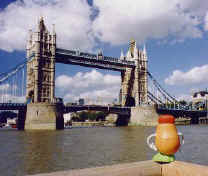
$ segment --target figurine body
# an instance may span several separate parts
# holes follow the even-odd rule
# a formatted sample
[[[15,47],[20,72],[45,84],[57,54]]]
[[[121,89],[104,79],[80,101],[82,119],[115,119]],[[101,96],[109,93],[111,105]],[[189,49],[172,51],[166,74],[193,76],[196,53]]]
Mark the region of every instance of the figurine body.
[[[173,116],[171,115],[161,115],[158,120],[159,124],[157,125],[156,134],[153,134],[148,137],[147,140],[148,145],[153,149],[157,151],[159,151],[159,153],[154,156],[153,159],[154,161],[161,162],[171,162],[175,160],[174,154],[177,152],[180,146],[180,142],[179,135],[180,137],[181,135],[183,140],[183,135],[182,134],[177,132],[176,126],[174,124],[175,120]],[[155,146],[152,142],[151,145],[149,142],[151,137],[152,137],[155,136]],[[184,139],[182,143],[183,145],[184,141]]]

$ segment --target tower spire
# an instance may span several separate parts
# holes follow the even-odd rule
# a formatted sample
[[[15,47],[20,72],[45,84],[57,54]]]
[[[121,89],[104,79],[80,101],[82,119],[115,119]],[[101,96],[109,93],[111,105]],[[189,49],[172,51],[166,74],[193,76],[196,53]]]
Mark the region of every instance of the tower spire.
[[[146,45],[144,43],[143,50],[144,55],[147,55],[146,50]]]
[[[120,59],[123,60],[124,60],[124,56],[123,51],[121,48],[121,52]]]
[[[127,60],[131,60],[131,53],[129,49],[126,55]]]
[[[136,44],[136,41],[132,38],[130,41],[130,46],[129,51],[130,49],[130,54],[133,56],[135,44]]]
[[[56,34],[55,29],[55,24],[53,24],[52,27],[52,34],[55,35]]]
[[[44,22],[43,16],[41,16],[39,22],[38,26],[39,24],[38,29],[40,31],[45,31],[46,29]]]
[[[138,50],[136,45],[136,41],[135,40],[134,51],[134,59],[136,59],[137,61],[138,57]]]
[[[146,47],[144,43],[143,52],[143,60],[146,61],[147,61],[147,56]]]

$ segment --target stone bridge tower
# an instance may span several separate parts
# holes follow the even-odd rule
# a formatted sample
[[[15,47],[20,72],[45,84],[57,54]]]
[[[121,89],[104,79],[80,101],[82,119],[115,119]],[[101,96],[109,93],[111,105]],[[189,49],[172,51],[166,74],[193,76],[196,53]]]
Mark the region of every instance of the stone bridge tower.
[[[27,87],[26,94],[29,104],[27,105],[27,109],[25,125],[25,129],[63,129],[64,125],[63,119],[62,104],[60,103],[56,103],[55,92],[55,65],[56,43],[56,36],[54,28],[52,33],[49,33],[44,23],[43,17],[39,19],[37,32],[30,31],[29,38],[27,45],[27,60],[28,58],[27,67]]]
[[[56,40],[56,35],[54,29],[53,30],[52,34],[49,33],[45,26],[43,18],[41,18],[38,25],[38,29],[37,32],[32,33],[30,30],[30,34],[29,39],[27,45],[27,56],[28,60],[27,67],[27,91],[26,96],[31,99],[31,101],[35,103],[40,102],[46,102],[50,103],[54,102],[54,97],[55,75],[55,62]]]
[[[148,83],[147,76],[147,56],[145,46],[144,47],[143,51],[137,49],[136,42],[135,40],[131,40],[129,49],[125,58],[122,52],[121,57],[121,59],[124,59],[128,61],[134,61],[137,67],[133,68],[126,68],[126,70],[125,71],[121,73],[122,80],[121,84],[122,106],[140,106],[138,105],[147,103],[147,93],[148,89],[147,84]]]

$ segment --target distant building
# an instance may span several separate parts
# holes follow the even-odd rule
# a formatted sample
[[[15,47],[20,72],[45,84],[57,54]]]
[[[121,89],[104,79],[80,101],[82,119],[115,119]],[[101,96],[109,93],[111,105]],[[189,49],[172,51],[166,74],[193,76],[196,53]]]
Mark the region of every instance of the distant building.
[[[84,105],[85,103],[84,99],[82,98],[81,97],[78,101],[79,105]]]
[[[63,115],[64,119],[64,124],[65,124],[71,120],[71,113],[68,113]]]
[[[12,118],[7,118],[7,124],[11,125],[12,124],[16,124],[17,118],[14,118],[10,119]]]
[[[202,91],[200,91],[193,93],[192,98],[193,105],[194,104],[201,102],[204,102],[208,100],[208,91],[206,90]]]

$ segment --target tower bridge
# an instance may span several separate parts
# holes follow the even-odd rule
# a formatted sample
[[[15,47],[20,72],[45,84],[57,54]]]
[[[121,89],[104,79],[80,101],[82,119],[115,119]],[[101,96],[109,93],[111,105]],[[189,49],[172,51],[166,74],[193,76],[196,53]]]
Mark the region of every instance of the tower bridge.
[[[44,23],[43,18],[40,18],[39,24],[38,31],[33,33],[31,31],[27,45],[27,58],[31,58],[31,55],[35,55],[27,62],[27,91],[26,96],[31,98],[34,103],[39,102],[54,102],[55,96],[54,90],[55,84],[55,63],[73,64],[78,65],[90,67],[96,67],[96,68],[120,71],[122,80],[121,86],[122,98],[122,106],[126,106],[130,105],[137,106],[142,103],[147,103],[147,59],[146,50],[141,51],[137,49],[136,41],[132,40],[128,52],[125,58],[121,52],[121,58],[116,58],[105,56],[100,51],[97,55],[78,51],[72,50],[61,49],[56,47],[56,34],[54,28],[52,34],[49,33]]]
[[[158,82],[154,78],[148,70],[148,60],[145,46],[142,50],[138,49],[135,40],[131,40],[126,56],[125,57],[122,51],[120,58],[116,58],[105,56],[100,51],[98,54],[94,54],[83,52],[76,50],[70,50],[59,48],[57,48],[56,40],[57,40],[55,29],[54,26],[51,34],[45,26],[43,18],[41,18],[38,24],[38,30],[34,32],[30,31],[26,49],[27,56],[27,60],[14,68],[12,71],[0,74],[0,87],[7,84],[9,89],[0,89],[0,98],[5,101],[0,106],[0,110],[11,109],[16,110],[20,110],[22,118],[19,123],[22,125],[21,129],[63,129],[63,113],[82,110],[94,110],[105,111],[118,114],[118,124],[128,124],[129,120],[140,123],[145,122],[152,122],[156,123],[157,119],[157,111],[161,113],[168,111],[170,113],[176,112],[166,108],[154,108],[154,104],[178,103],[178,101],[162,88]],[[121,107],[97,106],[65,106],[59,102],[59,98],[55,98],[55,67],[56,63],[71,64],[117,71],[121,73]],[[17,79],[10,80],[11,77],[18,74],[26,65],[27,69],[26,92],[26,97],[28,104],[19,104],[15,102],[7,102],[10,93],[15,93],[18,89],[19,84],[14,82],[19,80]],[[24,72],[21,73],[23,81],[21,83],[22,93],[23,95],[24,83]],[[179,112],[185,111],[183,109]]]

